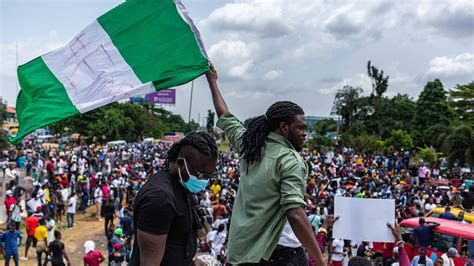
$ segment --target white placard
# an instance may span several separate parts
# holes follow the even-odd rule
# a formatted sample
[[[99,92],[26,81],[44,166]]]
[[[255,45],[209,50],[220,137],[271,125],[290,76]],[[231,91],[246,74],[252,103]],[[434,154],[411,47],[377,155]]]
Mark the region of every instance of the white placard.
[[[339,220],[334,224],[333,231],[333,238],[340,238],[348,240],[382,242],[393,242],[394,238],[390,230],[387,226],[387,223],[394,223],[395,219],[395,201],[390,199],[366,199],[342,197],[335,197],[335,214],[340,216]]]

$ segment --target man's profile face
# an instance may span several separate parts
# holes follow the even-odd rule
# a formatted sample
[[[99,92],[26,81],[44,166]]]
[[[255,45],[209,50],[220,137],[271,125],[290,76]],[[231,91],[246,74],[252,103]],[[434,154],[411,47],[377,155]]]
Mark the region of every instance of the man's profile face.
[[[288,140],[294,147],[297,151],[302,151],[303,145],[305,143],[306,139],[306,134],[307,124],[305,120],[304,115],[296,115],[293,119],[292,123],[289,126],[288,134],[286,138],[288,139]]]

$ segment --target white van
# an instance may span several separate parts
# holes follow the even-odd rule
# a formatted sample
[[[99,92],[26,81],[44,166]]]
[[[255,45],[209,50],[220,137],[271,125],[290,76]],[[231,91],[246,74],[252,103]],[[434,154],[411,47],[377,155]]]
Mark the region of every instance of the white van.
[[[127,144],[128,143],[124,140],[114,140],[116,141],[111,141],[106,143],[107,146],[123,146]]]

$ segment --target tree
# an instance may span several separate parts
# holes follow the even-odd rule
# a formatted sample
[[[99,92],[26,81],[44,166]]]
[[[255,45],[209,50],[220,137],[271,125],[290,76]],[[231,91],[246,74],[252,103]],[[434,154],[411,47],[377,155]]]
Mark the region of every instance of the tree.
[[[0,130],[1,128],[0,137],[0,148],[4,149],[8,146],[7,139],[7,135],[6,135],[4,130],[3,129],[3,124],[6,119],[7,109],[6,111],[7,105],[7,104],[1,97],[0,100]]]
[[[464,125],[453,128],[449,135],[444,138],[442,145],[442,149],[443,153],[447,155],[448,168],[452,169],[455,166],[462,167],[467,164],[471,167],[474,167],[474,131],[471,127]]]
[[[391,132],[391,136],[384,141],[384,145],[386,148],[391,147],[393,147],[395,151],[396,150],[402,150],[400,149],[410,150],[413,146],[413,140],[410,135],[410,134],[405,131],[401,130],[395,130]]]
[[[416,103],[416,110],[413,122],[415,130],[414,135],[416,145],[422,147],[429,146],[429,143],[433,136],[428,130],[432,126],[439,124],[450,125],[450,121],[453,116],[452,111],[448,103],[446,93],[440,80],[436,79],[427,83],[420,95]]]
[[[414,161],[418,162],[421,160],[422,160],[430,165],[433,165],[438,162],[439,157],[443,154],[441,153],[436,151],[436,149],[429,147],[425,147],[423,148],[419,148],[414,157]]]
[[[206,127],[208,132],[211,132],[214,127],[215,121],[215,113],[210,110],[208,110],[208,113],[206,119]]]
[[[78,133],[84,136],[88,136],[91,142],[94,136],[99,143],[119,139],[123,139],[130,142],[139,141],[146,137],[161,138],[164,132],[181,132],[188,133],[197,130],[200,125],[193,121],[187,123],[179,116],[161,108],[154,108],[154,106],[149,104],[128,103],[114,103],[78,116],[64,120],[50,126],[51,130],[56,134],[65,135],[69,135],[73,133]]]
[[[361,133],[356,136],[350,134],[346,132],[342,134],[341,139],[341,145],[347,147],[355,147],[360,148],[365,152],[377,152],[382,150],[383,146],[383,142],[375,136],[367,134],[368,133],[364,132]]]
[[[460,121],[471,127],[474,127],[474,81],[464,85],[458,85],[453,89],[449,91],[450,102],[452,107],[453,107],[456,114]]]
[[[320,146],[330,147],[333,146],[334,142],[331,138],[326,135],[331,132],[335,132],[337,129],[337,123],[335,120],[331,119],[322,119],[315,124],[314,129],[313,144]]]
[[[371,79],[372,83],[372,92],[371,97],[373,101],[374,113],[377,120],[378,133],[379,137],[382,137],[384,130],[384,110],[385,110],[384,106],[383,95],[388,89],[388,84],[389,76],[384,76],[384,72],[378,70],[375,66],[371,65],[371,61],[368,61],[367,65],[367,69],[368,75]]]
[[[416,103],[406,94],[398,94],[385,103],[385,115],[384,119],[386,132],[390,132],[401,129],[406,131],[410,133],[413,129],[412,121],[416,111]]]
[[[335,132],[337,129],[337,122],[333,119],[322,119],[315,124],[314,129],[315,133],[318,135],[326,135],[331,132]]]
[[[337,91],[335,97],[332,109],[331,114],[336,114],[342,116],[342,122],[344,129],[351,131],[353,124],[355,115],[358,109],[358,105],[360,96],[363,91],[361,88],[356,88],[349,86],[344,86],[343,88]]]

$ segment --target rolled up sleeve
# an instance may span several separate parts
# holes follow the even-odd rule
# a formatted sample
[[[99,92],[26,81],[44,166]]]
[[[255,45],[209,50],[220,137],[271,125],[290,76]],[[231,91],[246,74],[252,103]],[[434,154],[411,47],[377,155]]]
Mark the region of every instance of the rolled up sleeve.
[[[306,168],[303,162],[296,157],[291,151],[280,159],[280,165],[279,169],[281,178],[280,183],[280,195],[281,193],[280,203],[283,209],[286,211],[290,209],[307,206],[304,200],[305,188]]]
[[[236,151],[239,153],[243,135],[246,130],[244,126],[235,116],[228,112],[227,112],[220,117],[217,122],[217,126],[222,129],[225,133],[225,134]]]

